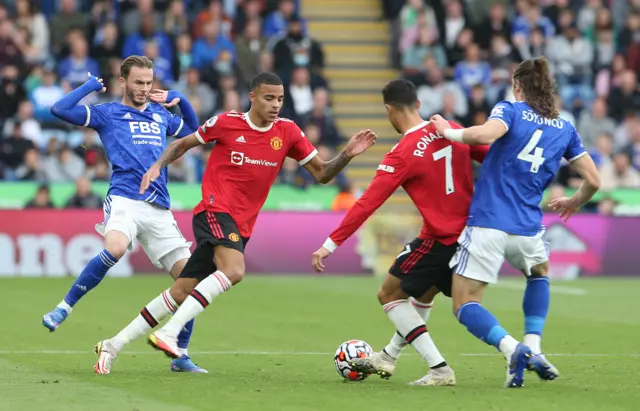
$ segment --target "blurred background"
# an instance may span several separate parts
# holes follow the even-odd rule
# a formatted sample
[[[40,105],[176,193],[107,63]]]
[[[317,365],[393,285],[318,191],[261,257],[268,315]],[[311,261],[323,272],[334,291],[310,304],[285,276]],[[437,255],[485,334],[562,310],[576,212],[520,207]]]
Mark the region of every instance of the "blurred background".
[[[390,80],[402,76],[416,83],[423,117],[437,113],[466,126],[483,124],[496,101],[512,99],[510,77],[520,60],[545,55],[550,61],[558,84],[557,103],[563,118],[575,125],[602,173],[603,189],[570,224],[559,223],[551,214],[545,216],[556,277],[573,278],[583,275],[636,275],[630,238],[640,223],[640,157],[640,0],[519,0],[514,2],[481,0],[3,0],[0,4],[0,211],[0,255],[13,262],[0,268],[0,275],[63,275],[76,272],[102,247],[92,225],[102,220],[102,201],[107,190],[111,170],[96,132],[59,122],[48,109],[68,91],[84,82],[88,71],[103,78],[108,92],[87,96],[83,104],[120,100],[119,65],[130,54],[145,54],[154,60],[156,87],[178,90],[188,97],[201,121],[223,111],[248,109],[248,82],[261,70],[275,71],[284,79],[286,98],[282,115],[297,122],[325,160],[333,156],[354,132],[370,127],[380,135],[379,143],[352,163],[330,186],[320,186],[294,161],[285,162],[258,223],[248,254],[248,271],[272,273],[310,272],[309,257],[368,185],[382,157],[400,138],[387,121],[379,90]],[[384,273],[404,242],[418,234],[421,222],[406,194],[401,189],[353,240],[339,251],[330,269],[338,273]],[[184,235],[191,237],[190,210],[200,199],[200,180],[211,146],[192,150],[169,167],[172,206]],[[572,194],[581,181],[566,163],[545,198]],[[270,224],[297,250],[294,256],[284,261],[273,256],[266,232]],[[138,249],[128,261],[119,263],[123,275],[154,270]]]

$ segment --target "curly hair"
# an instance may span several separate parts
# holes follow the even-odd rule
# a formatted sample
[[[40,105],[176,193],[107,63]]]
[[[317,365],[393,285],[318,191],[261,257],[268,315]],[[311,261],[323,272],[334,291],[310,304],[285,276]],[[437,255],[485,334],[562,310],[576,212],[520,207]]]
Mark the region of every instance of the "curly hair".
[[[523,91],[525,100],[536,113],[546,118],[554,119],[559,117],[559,113],[556,107],[555,98],[556,84],[550,72],[548,61],[545,57],[540,57],[521,62],[516,69],[513,78],[514,82],[518,82],[520,87]]]

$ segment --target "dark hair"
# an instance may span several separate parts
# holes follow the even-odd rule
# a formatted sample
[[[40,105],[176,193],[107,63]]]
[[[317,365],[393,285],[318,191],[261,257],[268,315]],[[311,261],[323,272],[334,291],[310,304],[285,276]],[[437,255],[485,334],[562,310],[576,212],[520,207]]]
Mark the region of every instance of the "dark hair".
[[[250,90],[255,90],[259,88],[263,84],[273,86],[278,86],[283,85],[281,78],[277,75],[273,73],[269,72],[261,72],[255,76],[252,80],[250,84]]]
[[[384,103],[401,109],[411,107],[415,107],[418,101],[416,87],[411,81],[404,79],[397,79],[391,81],[383,88],[382,92]]]
[[[153,69],[153,62],[149,58],[145,56],[131,55],[124,60],[121,64],[120,69],[120,76],[126,79],[130,73],[132,67],[136,67],[143,68]]]
[[[559,113],[555,103],[555,82],[550,72],[548,62],[545,57],[541,57],[533,59],[525,60],[519,64],[514,73],[513,79],[518,82],[524,94],[525,101],[529,104],[536,113],[546,118],[550,118],[554,119],[559,117]]]

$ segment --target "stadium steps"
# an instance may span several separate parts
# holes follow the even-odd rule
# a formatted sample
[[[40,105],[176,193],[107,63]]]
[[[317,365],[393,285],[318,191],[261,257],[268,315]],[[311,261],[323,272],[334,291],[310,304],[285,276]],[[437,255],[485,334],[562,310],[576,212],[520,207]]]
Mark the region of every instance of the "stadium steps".
[[[361,129],[370,128],[379,135],[378,143],[370,150],[352,161],[346,173],[356,186],[364,189],[369,185],[383,156],[398,142],[399,136],[388,122],[381,96],[381,89],[390,80],[397,77],[397,72],[392,68],[389,60],[390,52],[390,31],[388,23],[383,19],[380,0],[302,0],[302,13],[307,20],[311,36],[322,42],[327,65],[323,72],[330,82],[333,92],[333,109],[339,128],[347,138]],[[404,192],[400,190],[399,194],[390,199],[394,209],[402,209],[412,204]]]

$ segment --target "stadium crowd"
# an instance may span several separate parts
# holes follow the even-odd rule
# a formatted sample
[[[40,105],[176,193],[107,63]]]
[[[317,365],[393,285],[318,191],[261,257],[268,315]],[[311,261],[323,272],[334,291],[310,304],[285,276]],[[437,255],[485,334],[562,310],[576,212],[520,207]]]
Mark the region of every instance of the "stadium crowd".
[[[96,132],[92,130],[72,127],[52,116],[49,108],[66,93],[86,81],[88,72],[104,79],[107,93],[89,95],[82,103],[89,104],[120,100],[122,91],[118,81],[120,64],[123,58],[133,54],[146,55],[155,62],[155,88],[176,89],[188,98],[202,122],[219,112],[248,109],[248,85],[252,77],[262,70],[276,71],[285,81],[285,106],[281,115],[294,119],[325,158],[330,157],[340,142],[341,136],[331,115],[329,87],[321,72],[324,63],[323,46],[306,34],[305,22],[298,14],[298,4],[293,0],[270,1],[266,0],[62,0],[48,1],[10,0],[0,3],[0,132],[0,179],[12,181],[76,182],[80,193],[92,181],[109,181],[110,169]],[[170,181],[192,183],[200,181],[211,147],[190,152],[169,167]],[[282,183],[304,187],[314,180],[294,160],[284,165],[280,179]],[[41,198],[45,198],[47,189],[43,186]]]
[[[69,90],[85,81],[88,72],[104,77],[108,93],[86,97],[86,104],[119,99],[118,72],[123,56],[143,53],[155,61],[156,87],[177,89],[187,96],[202,121],[221,111],[247,109],[247,82],[260,70],[275,70],[285,81],[286,100],[283,115],[297,121],[324,158],[332,155],[342,138],[331,113],[330,86],[322,74],[325,59],[321,44],[309,36],[296,0],[63,0],[49,1],[5,0],[0,6],[0,127],[0,179],[49,182],[99,180],[109,180],[109,167],[95,131],[68,127],[50,114],[49,107]],[[519,0],[512,2],[488,0],[382,0],[385,17],[392,22],[393,64],[418,86],[423,117],[437,112],[466,126],[484,123],[495,101],[512,98],[509,79],[518,61],[544,54],[551,61],[558,85],[558,101],[562,116],[576,126],[602,173],[603,189],[640,188],[640,91],[637,80],[640,69],[640,0]],[[170,181],[198,182],[211,147],[206,147],[173,163],[169,168]],[[314,182],[293,160],[284,164],[279,182],[303,187]],[[580,182],[569,166],[564,166],[552,191],[559,195],[564,188],[576,188]],[[343,176],[338,183],[347,186]]]
[[[637,82],[640,69],[640,0],[518,0],[514,2],[481,0],[468,1],[452,0],[439,1],[421,0],[383,0],[385,15],[392,22],[396,67],[418,86],[423,117],[439,113],[466,126],[478,125],[486,121],[494,104],[504,99],[513,101],[510,83],[512,73],[520,60],[545,55],[551,63],[558,87],[557,103],[562,117],[575,126],[601,171],[604,191],[619,188],[640,189],[640,89]],[[577,188],[581,181],[568,165],[564,165],[551,192],[551,196],[561,196],[565,188]],[[603,201],[598,205],[601,212],[611,212],[611,201]]]

